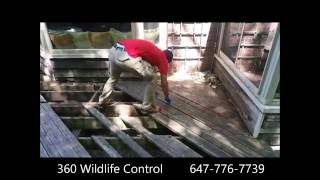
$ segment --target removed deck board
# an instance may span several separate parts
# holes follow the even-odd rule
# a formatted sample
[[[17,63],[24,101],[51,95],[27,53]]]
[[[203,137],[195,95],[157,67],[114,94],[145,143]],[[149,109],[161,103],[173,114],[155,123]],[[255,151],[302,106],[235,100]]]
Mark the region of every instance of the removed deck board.
[[[133,140],[130,136],[123,132],[121,130],[118,126],[113,123],[108,119],[101,113],[96,109],[93,107],[91,103],[83,103],[83,105],[91,114],[92,115],[103,124],[103,126],[107,128],[112,132],[119,138],[129,147],[138,155],[141,157],[152,157],[151,154],[144,150],[138,143]]]
[[[198,157],[196,158],[203,157],[197,153],[187,146],[171,136],[161,135],[156,135],[152,133],[145,128],[144,128],[140,122],[133,118],[129,117],[121,117],[122,120],[127,123],[153,143],[170,156],[173,157]]]
[[[83,107],[81,103],[77,102],[67,102],[69,103],[63,102],[49,102],[50,105],[58,115],[63,116],[90,116],[90,115],[87,110]],[[135,109],[131,104],[131,102],[127,103],[128,102],[123,102],[119,103],[115,103],[111,105],[104,108],[103,110],[103,114],[104,114],[108,117],[116,117],[120,115],[125,115],[138,116],[138,114]],[[92,103],[90,104],[94,104],[96,103]]]
[[[118,158],[122,157],[102,136],[91,136],[91,137],[96,144],[106,153],[109,157]]]
[[[210,151],[210,148],[203,144],[203,142],[207,141],[214,145],[215,148],[211,150],[211,154],[216,154],[217,157],[223,157],[227,156],[238,157],[273,157],[274,155],[270,147],[251,137],[243,133],[236,131],[221,123],[216,123],[215,118],[217,116],[213,116],[209,113],[200,109],[191,103],[185,103],[173,94],[171,94],[177,102],[173,101],[170,106],[164,104],[163,100],[156,100],[158,105],[162,106],[163,112],[150,115],[174,132],[175,131],[184,136],[194,144],[201,143],[203,145],[199,147],[206,152]],[[143,96],[144,88],[143,82],[135,81],[120,81],[117,87],[136,99],[141,101]],[[198,142],[194,139],[202,139],[202,142]],[[210,127],[206,124],[209,122],[212,123]],[[184,130],[177,131],[177,127],[178,127]],[[174,121],[176,123],[176,127],[172,125]],[[222,152],[218,152],[217,149],[222,150]],[[185,108],[186,105],[189,108]]]
[[[40,103],[40,141],[44,149],[47,153],[48,157],[91,157],[88,153],[82,146],[76,138],[63,123],[61,119],[55,113],[47,103]]]

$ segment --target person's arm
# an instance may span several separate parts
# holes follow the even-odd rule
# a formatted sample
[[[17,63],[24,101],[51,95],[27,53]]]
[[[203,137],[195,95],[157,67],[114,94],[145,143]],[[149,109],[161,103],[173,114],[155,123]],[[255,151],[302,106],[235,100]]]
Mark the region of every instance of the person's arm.
[[[167,77],[166,75],[161,75],[161,84],[162,90],[164,94],[165,97],[169,96],[169,90],[168,86]]]
[[[168,86],[167,75],[161,75],[161,84],[162,90],[164,94],[165,98],[165,102],[168,104],[171,104],[171,101],[169,97],[169,90]]]

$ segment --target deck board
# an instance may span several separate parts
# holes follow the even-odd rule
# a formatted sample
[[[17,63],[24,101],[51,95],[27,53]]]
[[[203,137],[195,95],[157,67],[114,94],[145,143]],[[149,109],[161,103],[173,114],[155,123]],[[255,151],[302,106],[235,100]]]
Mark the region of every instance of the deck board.
[[[231,120],[227,120],[223,121],[220,117],[213,112],[202,108],[191,102],[186,103],[179,97],[173,93],[169,93],[172,99],[172,104],[169,106],[164,104],[162,95],[160,95],[156,102],[164,110],[160,113],[150,115],[173,131],[177,132],[181,135],[185,137],[194,144],[202,144],[202,150],[207,151],[214,151],[210,154],[220,157],[269,157],[269,156],[273,157],[274,155],[270,147],[249,136],[248,132],[242,131],[239,128],[230,126]],[[145,83],[137,81],[120,81],[117,88],[119,88],[133,97],[138,100],[142,100],[144,90],[143,88]],[[208,143],[204,145],[204,142],[209,142],[214,148],[208,146]],[[181,132],[177,131],[177,128],[182,128]]]
[[[119,154],[120,153],[116,151],[113,146],[106,141],[103,136],[91,136],[92,140],[106,153],[109,157],[115,158],[119,158],[123,157]]]
[[[48,155],[41,142],[40,144],[40,157],[48,157]]]
[[[130,117],[121,117],[122,120],[127,123],[144,136],[150,141],[160,148],[163,152],[167,153],[169,156],[174,157],[198,157],[196,158],[203,157],[197,153],[184,144],[179,141],[171,136],[165,135],[156,135],[152,133],[148,130],[142,126],[142,124],[134,118]]]
[[[121,130],[119,127],[106,117],[93,106],[92,103],[83,103],[83,106],[105,127],[113,133],[124,143],[129,147],[131,148],[131,150],[135,152],[138,156],[143,157],[152,157],[150,153],[149,153],[144,149],[135,141],[127,134],[122,131]]]
[[[88,153],[82,146],[76,138],[63,123],[61,119],[58,116],[51,108],[48,103],[40,103],[40,141],[44,149],[47,153],[48,157],[91,157]]]

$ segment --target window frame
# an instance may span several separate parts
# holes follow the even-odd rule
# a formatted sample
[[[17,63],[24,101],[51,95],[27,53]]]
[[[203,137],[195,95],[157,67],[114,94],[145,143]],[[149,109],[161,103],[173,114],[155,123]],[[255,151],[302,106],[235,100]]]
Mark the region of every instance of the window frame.
[[[46,23],[44,22],[40,22],[40,40],[44,50],[50,59],[51,58],[108,58],[108,54],[110,49],[54,49],[51,41],[49,35]],[[131,23],[131,30],[133,38],[144,39],[144,28],[143,23],[139,22],[135,22],[137,23]],[[160,33],[159,42],[157,46],[162,49],[166,49],[167,45],[166,37],[167,35],[167,23],[160,23],[159,26]]]
[[[257,106],[262,112],[275,113],[280,113],[280,99],[274,99],[275,95],[278,84],[280,80],[280,24],[278,23],[273,41],[271,47],[262,76],[261,81],[258,88],[248,79],[239,70],[231,60],[222,50],[222,46],[224,34],[224,31],[226,23],[222,23],[220,30],[220,35],[218,47],[215,57],[241,88]]]

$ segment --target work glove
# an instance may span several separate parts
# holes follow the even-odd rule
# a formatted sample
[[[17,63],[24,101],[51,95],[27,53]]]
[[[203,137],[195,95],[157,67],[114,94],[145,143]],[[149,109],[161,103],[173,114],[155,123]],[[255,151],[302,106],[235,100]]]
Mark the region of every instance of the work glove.
[[[171,104],[171,100],[168,95],[167,97],[166,95],[165,99],[165,103],[169,105]]]

